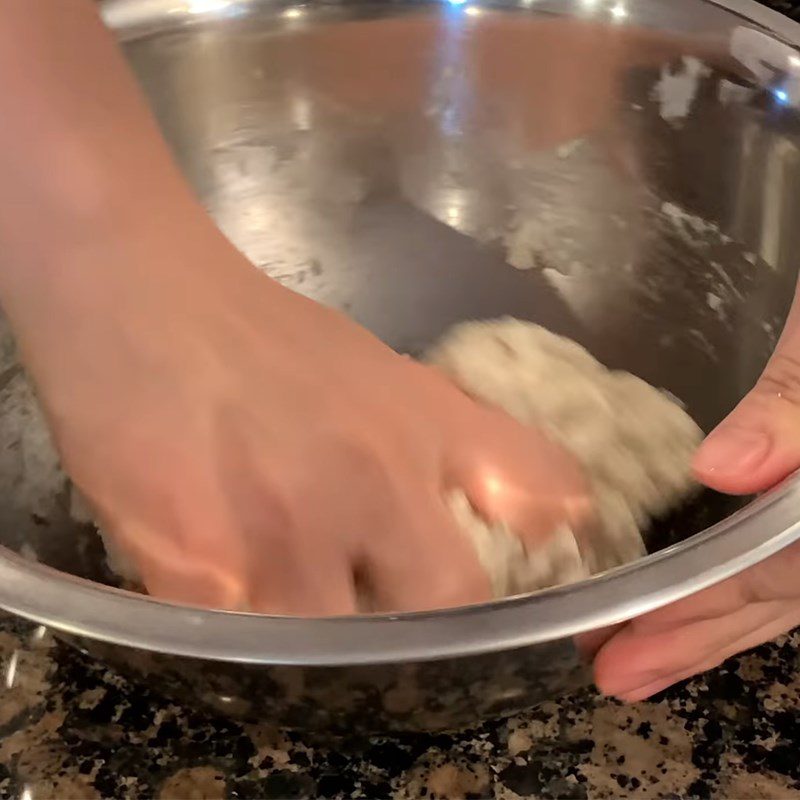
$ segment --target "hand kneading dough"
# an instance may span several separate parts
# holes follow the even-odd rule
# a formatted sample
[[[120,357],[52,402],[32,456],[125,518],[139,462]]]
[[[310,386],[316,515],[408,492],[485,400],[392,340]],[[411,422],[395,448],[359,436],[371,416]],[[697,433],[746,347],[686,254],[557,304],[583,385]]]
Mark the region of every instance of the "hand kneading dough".
[[[577,537],[568,526],[560,526],[541,545],[527,551],[518,537],[504,525],[489,525],[476,514],[464,494],[456,491],[447,500],[460,527],[472,542],[499,598],[575,581],[634,559],[645,553],[641,533],[653,516],[660,515],[683,500],[695,487],[689,464],[703,434],[686,412],[670,397],[629,373],[609,371],[578,344],[530,323],[509,319],[465,323],[452,328],[426,357],[473,398],[504,410],[525,425],[537,425],[572,452],[585,469],[594,497],[596,519]],[[137,582],[136,572],[105,536],[111,569],[131,582]],[[369,598],[361,598],[364,610],[372,607]]]
[[[491,577],[495,596],[521,593],[573,581],[633,560],[645,553],[641,532],[653,518],[675,506],[696,488],[689,465],[703,433],[685,411],[666,394],[627,372],[609,371],[578,344],[534,324],[508,318],[495,321],[466,323],[453,327],[426,357],[473,398],[506,411],[522,424],[540,427],[571,451],[585,469],[593,493],[597,519],[577,538],[566,526],[557,529],[541,547],[526,551],[519,539],[501,525],[490,526],[477,517],[466,498],[458,492],[448,499],[460,526],[473,541],[482,564]]]

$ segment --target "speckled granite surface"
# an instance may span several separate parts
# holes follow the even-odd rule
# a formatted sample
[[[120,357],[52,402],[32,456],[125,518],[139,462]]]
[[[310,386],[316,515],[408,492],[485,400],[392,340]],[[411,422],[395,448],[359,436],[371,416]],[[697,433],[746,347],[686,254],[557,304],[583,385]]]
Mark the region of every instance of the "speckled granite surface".
[[[45,630],[0,617],[0,798],[69,800],[73,798],[285,798],[292,797],[407,798],[526,797],[549,798],[800,798],[800,633],[731,661],[723,668],[638,707],[626,707],[585,692],[563,698],[524,715],[456,735],[420,735],[397,740],[375,739],[321,747],[267,726],[245,726],[165,702],[141,686],[132,685],[51,638]]]

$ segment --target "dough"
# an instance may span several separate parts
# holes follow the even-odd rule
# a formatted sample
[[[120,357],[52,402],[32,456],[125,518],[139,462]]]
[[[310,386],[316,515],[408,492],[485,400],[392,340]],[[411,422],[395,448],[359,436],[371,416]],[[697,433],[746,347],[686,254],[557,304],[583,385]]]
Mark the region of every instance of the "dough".
[[[525,593],[578,580],[638,558],[645,553],[642,532],[652,519],[680,503],[696,488],[689,468],[692,456],[702,437],[702,432],[676,400],[629,373],[608,370],[578,344],[531,323],[510,319],[458,324],[431,349],[426,358],[475,399],[503,409],[525,425],[538,425],[572,452],[585,469],[595,501],[596,519],[577,535],[565,525],[555,530],[541,546],[528,551],[517,536],[503,524],[490,525],[478,516],[463,493],[454,492],[447,501],[461,529],[469,537],[491,579],[495,597]],[[129,582],[137,583],[136,572],[105,536],[110,568]],[[363,598],[362,609],[371,608],[369,598]]]
[[[428,359],[475,399],[503,409],[524,425],[537,425],[572,452],[585,469],[594,498],[597,519],[577,536],[565,526],[555,531],[541,549],[526,551],[519,539],[501,525],[489,526],[477,516],[462,493],[448,499],[461,527],[472,540],[483,566],[491,576],[495,596],[523,593],[571,582],[634,560],[645,552],[642,536],[651,519],[676,506],[697,488],[690,469],[691,459],[703,436],[699,427],[673,398],[630,373],[608,370],[578,344],[534,324],[509,318],[494,321],[472,322],[457,325],[428,353]]]

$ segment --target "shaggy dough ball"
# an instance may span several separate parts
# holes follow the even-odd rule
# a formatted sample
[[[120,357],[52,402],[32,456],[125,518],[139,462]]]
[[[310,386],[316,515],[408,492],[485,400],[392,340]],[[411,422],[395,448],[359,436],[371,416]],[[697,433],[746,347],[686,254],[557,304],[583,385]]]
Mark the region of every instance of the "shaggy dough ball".
[[[567,527],[556,530],[542,548],[526,552],[519,539],[501,526],[490,526],[477,517],[463,494],[452,495],[449,502],[463,530],[470,536],[491,578],[496,596],[519,593],[570,582],[630,561],[645,553],[641,532],[657,516],[676,506],[696,488],[690,469],[691,459],[703,435],[689,415],[671,397],[629,373],[608,370],[578,344],[536,325],[513,319],[471,322],[453,327],[426,357],[475,399],[503,409],[523,424],[539,426],[574,454],[586,471],[594,497],[597,520],[576,536]]]

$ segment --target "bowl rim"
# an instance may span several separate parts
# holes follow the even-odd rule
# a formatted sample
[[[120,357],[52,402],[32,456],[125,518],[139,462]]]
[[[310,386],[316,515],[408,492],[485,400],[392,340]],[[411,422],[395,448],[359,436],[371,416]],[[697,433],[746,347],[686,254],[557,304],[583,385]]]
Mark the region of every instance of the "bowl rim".
[[[344,666],[436,660],[511,650],[554,641],[622,622],[719,583],[800,539],[800,474],[795,474],[726,519],[686,540],[633,563],[574,584],[483,604],[430,612],[321,618],[282,617],[190,607],[107,586],[55,570],[0,547],[0,608],[69,635],[166,654],[216,661],[277,665]]]
[[[800,539],[800,472],[795,474],[736,513],[687,540],[628,565],[578,583],[490,603],[434,612],[325,618],[280,617],[196,608],[170,603],[89,581],[26,559],[0,545],[0,608],[68,635],[165,654],[216,661],[279,665],[347,666],[455,658],[521,648],[565,638],[625,621],[690,595],[730,577]],[[698,0],[722,8],[764,28],[797,46],[800,41],[800,25],[752,0]],[[106,7],[117,10],[140,0],[106,0]],[[148,8],[165,5],[159,0],[143,0]]]

